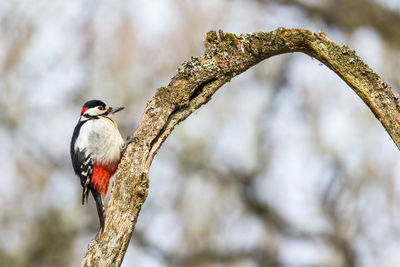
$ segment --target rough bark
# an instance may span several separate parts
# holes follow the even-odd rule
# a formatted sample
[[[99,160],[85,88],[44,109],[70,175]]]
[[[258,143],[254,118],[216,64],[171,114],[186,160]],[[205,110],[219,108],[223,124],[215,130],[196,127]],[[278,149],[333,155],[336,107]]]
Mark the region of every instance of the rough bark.
[[[245,71],[261,61],[273,56],[285,53],[301,52],[316,58],[332,70],[340,77],[356,92],[372,111],[392,138],[396,145],[400,149],[400,102],[389,86],[362,61],[353,50],[344,45],[337,45],[327,38],[322,32],[314,34],[306,30],[279,28],[271,32],[257,32],[238,36],[228,33],[209,31],[204,38],[205,52],[200,58],[194,57],[182,64],[168,86],[159,88],[153,97],[148,101],[143,114],[119,165],[116,177],[111,192],[111,196],[106,213],[105,229],[92,240],[89,245],[83,261],[83,266],[120,266],[132,235],[141,208],[147,196],[149,185],[148,172],[153,158],[162,144],[177,124],[186,118],[195,110],[210,100],[212,96],[219,88],[233,77]]]

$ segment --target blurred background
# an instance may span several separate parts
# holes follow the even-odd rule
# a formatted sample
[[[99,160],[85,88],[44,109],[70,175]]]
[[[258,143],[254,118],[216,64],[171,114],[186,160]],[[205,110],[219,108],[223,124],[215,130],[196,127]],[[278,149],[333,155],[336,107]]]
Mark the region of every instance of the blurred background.
[[[122,266],[352,266],[400,266],[400,155],[395,145],[371,112],[343,81],[316,60],[302,54],[290,54],[271,58],[237,77],[218,91],[211,101],[178,126],[155,157],[150,173],[150,190]],[[98,231],[98,220],[92,198],[88,206],[81,206],[81,185],[72,170],[69,154],[69,142],[83,102],[90,99],[100,99],[111,105],[127,107],[115,117],[124,138],[133,132],[146,103],[160,86],[167,85],[183,60],[203,54],[203,36],[206,31],[219,29],[236,34],[272,30],[278,27],[305,28],[314,31],[323,30],[332,41],[349,45],[396,91],[400,86],[400,2],[395,0],[257,0],[181,1],[177,0],[137,1],[37,1],[0,1],[0,168],[2,172],[0,191],[0,266],[79,266],[87,245]]]

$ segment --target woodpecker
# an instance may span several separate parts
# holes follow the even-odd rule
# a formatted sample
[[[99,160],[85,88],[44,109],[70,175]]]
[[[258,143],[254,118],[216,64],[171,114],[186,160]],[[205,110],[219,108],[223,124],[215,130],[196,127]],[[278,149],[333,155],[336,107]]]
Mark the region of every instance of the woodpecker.
[[[113,114],[123,109],[123,107],[113,108],[108,106],[103,102],[99,100],[90,100],[85,103],[81,110],[79,120],[74,130],[70,145],[70,151],[73,168],[75,173],[80,179],[83,188],[82,197],[82,206],[88,201],[89,190],[92,194],[95,201],[100,223],[100,230],[104,230],[104,204],[103,200],[107,192],[110,178],[115,172],[120,161],[124,142],[115,122],[110,118]]]

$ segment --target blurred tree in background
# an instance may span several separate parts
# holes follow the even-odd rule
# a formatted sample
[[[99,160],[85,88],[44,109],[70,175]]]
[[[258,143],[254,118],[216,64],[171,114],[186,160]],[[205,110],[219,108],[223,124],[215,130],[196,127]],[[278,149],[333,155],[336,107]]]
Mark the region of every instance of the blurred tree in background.
[[[396,146],[366,106],[336,75],[307,56],[295,54],[274,57],[234,79],[212,98],[208,105],[183,122],[166,141],[153,162],[149,195],[141,214],[122,266],[400,266],[400,212],[400,159]],[[131,134],[146,102],[158,87],[167,84],[183,60],[203,53],[202,34],[212,29],[222,29],[226,32],[243,33],[261,30],[268,31],[281,26],[322,30],[334,41],[348,44],[379,74],[394,88],[399,88],[400,80],[397,70],[400,63],[400,3],[394,0],[304,1],[297,0],[219,1],[183,1],[176,0],[148,1],[36,1],[21,0],[0,2],[0,128],[2,184],[0,188],[0,266],[79,266],[87,244],[96,233],[98,225],[93,201],[83,208],[80,204],[81,187],[73,173],[69,157],[69,141],[82,104],[89,99],[97,98],[127,108],[115,118],[124,136]]]

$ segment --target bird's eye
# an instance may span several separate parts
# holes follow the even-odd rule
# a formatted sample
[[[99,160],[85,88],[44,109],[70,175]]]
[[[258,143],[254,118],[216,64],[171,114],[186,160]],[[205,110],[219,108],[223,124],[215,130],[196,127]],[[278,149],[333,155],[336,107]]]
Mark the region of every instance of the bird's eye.
[[[104,107],[102,106],[98,106],[99,111],[100,110],[104,110]]]

